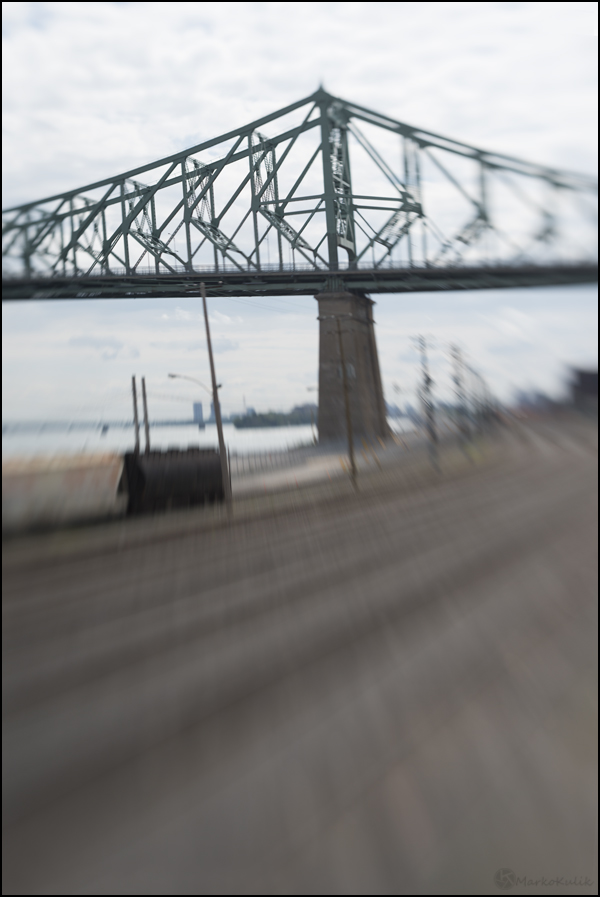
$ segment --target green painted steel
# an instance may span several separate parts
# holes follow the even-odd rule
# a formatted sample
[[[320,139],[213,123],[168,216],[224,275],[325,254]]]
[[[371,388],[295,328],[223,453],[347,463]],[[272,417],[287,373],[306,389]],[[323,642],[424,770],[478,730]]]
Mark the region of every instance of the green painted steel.
[[[316,295],[325,292],[349,291],[364,294],[494,289],[598,282],[598,265],[580,265],[428,268],[398,269],[390,268],[341,270],[332,276],[332,272],[311,270],[251,272],[183,272],[174,274],[148,274],[127,276],[14,279],[3,282],[3,300],[10,301],[68,299],[101,299],[200,296],[199,280],[205,281],[208,297]]]
[[[3,299],[68,298],[186,294],[200,278],[206,281],[209,295],[280,295],[323,291],[327,278],[337,277],[343,288],[373,292],[431,289],[481,288],[480,284],[514,285],[596,279],[597,181],[585,175],[557,170],[480,149],[408,125],[319,90],[313,95],[234,131],[158,161],[84,187],[3,211]]]

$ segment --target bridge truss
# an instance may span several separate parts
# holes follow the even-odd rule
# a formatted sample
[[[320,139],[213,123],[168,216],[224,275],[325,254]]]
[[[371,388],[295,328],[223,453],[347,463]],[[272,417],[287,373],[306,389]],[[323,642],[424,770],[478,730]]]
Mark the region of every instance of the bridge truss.
[[[560,282],[596,279],[597,181],[589,176],[553,169],[477,148],[416,128],[319,90],[311,96],[234,131],[158,161],[65,193],[3,211],[3,299],[176,295],[193,290],[201,278],[213,294],[273,294],[318,292],[337,284],[372,292]]]

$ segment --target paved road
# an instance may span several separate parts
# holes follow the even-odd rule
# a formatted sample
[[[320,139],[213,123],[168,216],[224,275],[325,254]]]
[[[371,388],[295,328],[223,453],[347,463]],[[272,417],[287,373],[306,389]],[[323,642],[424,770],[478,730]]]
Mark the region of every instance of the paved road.
[[[582,421],[535,423],[498,435],[489,461],[408,491],[385,470],[362,492],[252,520],[113,550],[38,560],[23,551],[4,571],[5,893],[133,894],[262,893],[306,894],[496,893],[493,876],[500,867],[531,879],[559,876],[594,882],[541,888],[540,893],[597,893],[595,820],[596,430]],[[513,893],[536,893],[536,887],[515,886]]]

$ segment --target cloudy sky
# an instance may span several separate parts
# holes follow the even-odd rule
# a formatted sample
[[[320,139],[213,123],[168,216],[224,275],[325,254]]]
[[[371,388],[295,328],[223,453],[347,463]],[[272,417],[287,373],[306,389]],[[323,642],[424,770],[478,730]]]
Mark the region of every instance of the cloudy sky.
[[[3,3],[4,127],[3,207],[39,198],[119,173],[211,138],[311,94],[322,81],[328,91],[407,122],[473,144],[540,162],[587,172],[595,172],[597,7],[596,3],[14,3]],[[3,305],[3,419],[127,414],[130,374],[146,375],[158,416],[187,416],[194,388],[166,379],[169,370],[209,379],[198,306],[192,300],[131,301]],[[583,288],[378,297],[376,306],[377,336],[386,393],[393,400],[396,382],[411,401],[416,373],[410,335],[423,331],[436,337],[434,361],[440,395],[450,388],[445,346],[455,338],[504,400],[518,387],[558,391],[568,364],[596,364],[595,290]],[[225,411],[236,411],[245,401],[258,409],[285,408],[306,401],[317,376],[318,334],[314,299],[213,300],[212,318]]]

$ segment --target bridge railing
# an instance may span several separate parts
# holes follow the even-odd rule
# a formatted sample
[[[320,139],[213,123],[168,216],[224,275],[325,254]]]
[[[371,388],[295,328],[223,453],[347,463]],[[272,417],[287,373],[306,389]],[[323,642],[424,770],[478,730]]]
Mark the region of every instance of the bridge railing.
[[[460,259],[445,264],[422,260],[415,260],[409,265],[401,266],[394,260],[389,259],[375,267],[369,264],[349,265],[334,272],[324,266],[317,267],[306,264],[284,265],[262,265],[260,270],[250,267],[244,270],[232,265],[221,265],[217,268],[209,265],[195,265],[190,267],[185,265],[172,266],[169,272],[162,271],[158,276],[154,267],[139,267],[128,273],[126,268],[113,268],[108,272],[97,269],[87,275],[79,277],[105,278],[160,277],[164,278],[194,275],[201,276],[236,275],[249,274],[255,276],[266,275],[319,273],[325,276],[349,274],[354,271],[369,273],[417,270],[447,270],[471,267],[467,261]],[[554,260],[555,264],[566,268],[597,264],[598,252],[590,252],[584,256]],[[519,269],[525,267],[522,260],[513,258],[504,260],[500,263],[495,260],[481,260],[476,267],[483,269],[496,269],[500,267]],[[24,280],[22,271],[3,271],[3,280]],[[26,280],[46,280],[48,276],[45,272],[31,272]],[[532,269],[547,267],[547,262],[540,260],[532,260],[527,263]],[[70,276],[75,281],[78,276]]]

